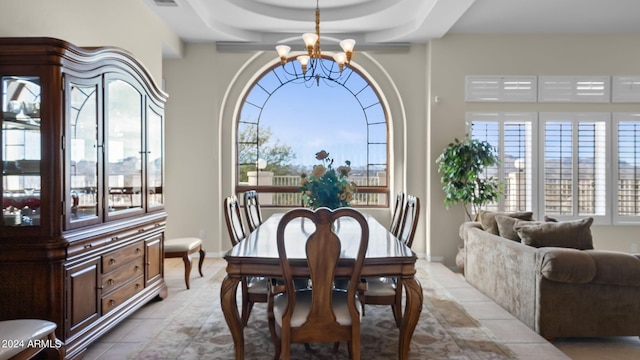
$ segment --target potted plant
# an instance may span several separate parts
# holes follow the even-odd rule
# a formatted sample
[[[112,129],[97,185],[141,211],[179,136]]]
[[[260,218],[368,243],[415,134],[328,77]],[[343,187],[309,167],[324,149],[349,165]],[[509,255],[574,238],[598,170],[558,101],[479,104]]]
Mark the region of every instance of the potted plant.
[[[494,177],[483,174],[487,168],[499,164],[499,159],[494,148],[490,143],[472,138],[467,134],[463,141],[456,139],[445,148],[436,160],[439,166],[438,171],[442,174],[441,179],[446,197],[444,201],[447,208],[459,202],[463,202],[468,221],[472,219],[472,213],[477,214],[483,205],[494,202],[502,196],[504,187],[503,183]],[[465,255],[463,246],[460,246],[456,261],[457,266],[464,272],[464,259]]]
[[[472,213],[477,214],[483,205],[494,202],[502,196],[504,187],[503,183],[493,176],[484,176],[484,172],[488,167],[498,165],[499,159],[494,148],[490,143],[472,138],[467,134],[463,141],[456,139],[445,148],[436,160],[439,165],[438,170],[442,175],[441,180],[446,197],[444,201],[447,208],[459,202],[463,202],[468,220],[472,220]]]

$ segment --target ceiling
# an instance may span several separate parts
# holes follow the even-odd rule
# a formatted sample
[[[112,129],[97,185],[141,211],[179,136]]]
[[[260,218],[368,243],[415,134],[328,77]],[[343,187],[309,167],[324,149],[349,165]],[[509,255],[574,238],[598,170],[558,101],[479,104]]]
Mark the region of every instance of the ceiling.
[[[327,43],[348,37],[356,39],[357,46],[378,46],[382,44],[420,43],[452,33],[497,33],[520,34],[543,33],[592,34],[640,34],[640,1],[636,0],[319,0],[321,23],[320,27],[321,37]],[[316,0],[141,0],[154,12],[185,42],[215,42],[270,47],[279,42],[297,42],[301,33],[314,31]]]

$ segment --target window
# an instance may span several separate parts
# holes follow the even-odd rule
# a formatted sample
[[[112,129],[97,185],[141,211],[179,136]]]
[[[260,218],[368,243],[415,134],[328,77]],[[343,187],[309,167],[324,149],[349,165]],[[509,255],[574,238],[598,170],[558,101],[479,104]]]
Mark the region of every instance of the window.
[[[317,151],[326,150],[334,160],[334,167],[342,165],[349,159],[352,170],[349,179],[359,185],[354,206],[388,206],[387,170],[388,166],[388,132],[386,112],[375,89],[363,75],[351,67],[345,67],[340,77],[336,79],[321,77],[305,79],[297,60],[290,59],[285,66],[275,65],[266,71],[247,91],[239,113],[236,136],[237,154],[237,179],[236,188],[238,193],[255,188],[260,194],[260,206],[295,206],[301,204],[299,189],[301,173],[310,173],[313,166],[320,163],[314,158]],[[322,59],[325,68],[336,68],[337,64],[332,59]]]
[[[500,179],[504,184],[505,193],[498,203],[487,206],[488,210],[521,211],[533,209],[533,161],[532,144],[535,113],[471,113],[466,116],[472,127],[471,133],[473,138],[489,142],[497,149],[500,160],[499,167],[487,169],[487,176],[494,176]]]
[[[499,202],[486,208],[490,210],[511,211],[533,211],[538,219],[546,215],[566,220],[590,216],[602,223],[640,222],[640,185],[640,171],[636,171],[636,157],[640,163],[640,114],[616,114],[617,125],[614,129],[617,147],[611,152],[610,113],[468,113],[467,118],[472,127],[472,137],[487,141],[498,149],[501,162],[499,169],[488,169],[488,175],[497,174],[505,185],[505,194]],[[609,164],[618,164],[615,180],[610,178]],[[615,197],[616,201],[613,208],[618,211],[608,211],[610,199]],[[617,183],[617,187],[611,187],[611,183]]]
[[[617,159],[613,162],[617,168],[614,171],[614,182],[616,185],[616,193],[614,197],[614,208],[618,211],[613,215],[617,223],[626,223],[633,222],[637,223],[640,215],[640,114],[636,113],[614,113],[615,128],[617,129],[617,135],[614,139],[614,148],[617,149],[616,153]]]
[[[607,129],[610,115],[606,113],[540,113],[540,120],[543,125],[543,133],[541,137],[543,153],[541,166],[543,170],[542,209],[545,215],[555,216],[584,217],[588,216],[597,217],[602,217],[606,215],[607,193],[606,162],[609,151],[607,151]]]

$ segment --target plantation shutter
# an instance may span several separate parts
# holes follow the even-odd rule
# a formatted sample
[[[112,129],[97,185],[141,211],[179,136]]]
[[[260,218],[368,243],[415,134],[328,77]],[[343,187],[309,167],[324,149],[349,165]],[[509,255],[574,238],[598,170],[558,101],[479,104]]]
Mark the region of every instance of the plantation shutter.
[[[465,77],[465,101],[470,102],[535,102],[537,94],[537,76],[486,76],[470,75]]]
[[[610,102],[610,76],[540,76],[538,79],[538,102],[588,102],[597,103]]]
[[[614,218],[614,223],[636,223],[640,222],[640,114],[636,113],[614,113],[614,119],[616,123],[617,136],[615,140],[616,158],[616,164],[615,179],[617,191],[614,201],[614,207],[616,211]]]
[[[532,154],[533,125],[536,113],[467,113],[467,121],[472,124],[472,137],[478,140],[487,141],[498,150],[500,165],[487,170],[486,176],[496,176],[504,183],[504,195],[497,204],[487,207],[487,210],[506,211],[534,211],[533,192],[534,160]]]
[[[607,155],[606,138],[609,113],[541,113],[540,118],[543,124],[543,183],[543,210],[545,215],[558,216],[606,216]]]
[[[627,102],[640,102],[640,76],[614,76],[612,79],[612,102],[620,103]]]

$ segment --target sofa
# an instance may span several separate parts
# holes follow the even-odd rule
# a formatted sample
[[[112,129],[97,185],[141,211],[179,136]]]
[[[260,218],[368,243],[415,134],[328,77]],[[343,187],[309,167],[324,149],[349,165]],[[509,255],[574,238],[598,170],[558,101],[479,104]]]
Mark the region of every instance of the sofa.
[[[508,214],[492,213],[493,222],[483,219],[462,223],[459,234],[464,241],[464,274],[466,281],[497,303],[539,334],[549,340],[560,337],[640,336],[640,254],[593,250],[590,227],[592,219],[555,223],[518,219],[518,214]]]

